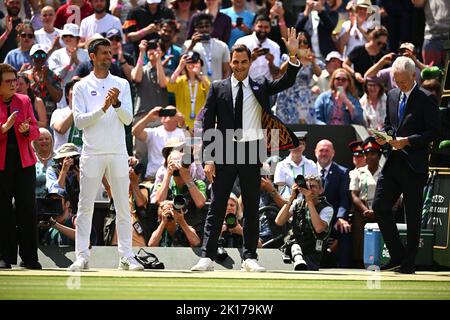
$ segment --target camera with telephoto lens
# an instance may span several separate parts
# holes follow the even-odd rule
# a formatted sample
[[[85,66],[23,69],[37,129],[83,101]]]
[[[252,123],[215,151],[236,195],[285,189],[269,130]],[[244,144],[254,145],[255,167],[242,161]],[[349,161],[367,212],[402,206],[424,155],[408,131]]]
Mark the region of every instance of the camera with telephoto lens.
[[[176,195],[173,200],[173,206],[174,210],[181,211],[186,208],[187,202],[187,201],[184,195],[178,194],[180,195]]]
[[[138,163],[134,165],[133,168],[134,173],[139,176],[143,174],[141,173],[144,173],[146,169],[146,166],[145,165],[141,163]]]
[[[235,227],[236,227],[237,223],[237,218],[235,214],[233,213],[227,213],[225,217],[225,224],[226,222],[227,229],[231,229]]]
[[[36,205],[38,221],[38,227],[42,229],[46,229],[52,227],[51,218],[57,217],[62,215],[64,211],[62,203],[62,197],[56,194],[50,194],[43,198],[36,198]]]
[[[306,181],[306,180],[303,175],[297,175],[297,177],[295,179],[295,183],[301,188],[308,189],[308,187]]]

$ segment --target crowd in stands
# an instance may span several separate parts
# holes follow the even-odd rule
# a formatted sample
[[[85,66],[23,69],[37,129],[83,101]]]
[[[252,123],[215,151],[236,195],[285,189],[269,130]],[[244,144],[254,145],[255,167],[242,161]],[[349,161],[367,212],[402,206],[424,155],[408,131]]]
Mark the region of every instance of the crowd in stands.
[[[294,85],[277,95],[272,101],[274,114],[286,124],[337,125],[360,125],[370,129],[382,130],[386,113],[386,92],[397,86],[389,69],[397,57],[406,56],[413,60],[416,67],[416,81],[439,98],[445,57],[443,41],[449,37],[450,3],[446,0],[334,0],[300,1],[303,6],[289,6],[282,1],[262,0],[4,0],[0,5],[0,63],[9,64],[17,70],[17,92],[30,97],[40,135],[32,144],[38,160],[36,167],[36,197],[42,201],[50,198],[61,203],[62,214],[39,223],[39,242],[46,245],[74,245],[79,186],[79,159],[83,142],[83,132],[74,125],[72,105],[72,88],[75,83],[90,73],[93,68],[86,48],[93,39],[103,37],[111,41],[113,58],[109,72],[130,82],[134,116],[132,125],[125,128],[129,155],[130,199],[134,246],[201,246],[204,222],[211,194],[201,162],[185,166],[182,150],[186,144],[198,151],[200,141],[188,137],[201,133],[204,105],[212,82],[231,76],[230,49],[234,44],[245,44],[252,52],[251,77],[265,77],[270,80],[278,79],[286,72],[289,56],[282,38],[287,38],[287,28],[296,27],[300,41],[297,56],[302,65]],[[362,239],[364,223],[374,221],[372,204],[383,148],[372,138],[349,144],[349,149],[336,151],[326,135],[316,146],[307,146],[307,134],[299,132],[300,145],[284,159],[269,158],[263,166],[267,172],[261,179],[260,247],[279,248],[287,234],[286,223],[298,223],[296,208],[300,208],[302,197],[310,197],[318,205],[322,203],[319,195],[324,194],[327,202],[317,214],[330,226],[329,231],[320,223],[314,225],[318,234],[324,233],[325,255],[321,262],[326,267],[362,267]],[[238,180],[230,197],[220,240],[224,247],[242,247],[242,206]],[[413,13],[421,7],[425,15],[423,44],[413,43]],[[335,152],[353,154],[354,168],[346,168],[333,161]],[[91,243],[118,244],[113,230],[110,237],[92,232]],[[318,269],[320,259],[305,256],[305,261],[296,261],[296,268]],[[312,187],[312,193],[297,190],[297,175],[305,176]],[[178,195],[184,195],[185,210],[173,211],[170,202]],[[316,159],[307,159],[303,154],[306,148],[314,148]],[[106,178],[101,189],[108,193],[113,211],[113,200]],[[298,196],[300,200],[287,207],[288,200]]]

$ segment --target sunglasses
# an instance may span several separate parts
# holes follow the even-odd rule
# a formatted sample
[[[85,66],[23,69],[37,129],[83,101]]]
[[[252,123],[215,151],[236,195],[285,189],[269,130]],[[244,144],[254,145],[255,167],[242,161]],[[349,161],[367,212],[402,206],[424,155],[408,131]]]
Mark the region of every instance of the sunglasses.
[[[306,40],[300,40],[299,43],[299,45],[303,44],[304,45],[309,45],[309,42]]]
[[[13,84],[16,85],[17,83],[17,78],[13,78],[15,79],[9,79],[3,80],[3,82],[9,85]]]
[[[114,41],[119,42],[121,41],[121,37],[116,36],[109,38],[110,41]]]
[[[32,39],[34,38],[34,34],[28,33],[22,33],[20,34],[21,38],[25,38]]]
[[[33,57],[35,59],[40,59],[38,58],[45,59],[47,56],[47,54],[42,52],[43,53],[37,53],[33,54],[32,58]]]
[[[340,77],[336,77],[335,80],[339,81],[343,81],[344,82],[349,80],[346,78]]]

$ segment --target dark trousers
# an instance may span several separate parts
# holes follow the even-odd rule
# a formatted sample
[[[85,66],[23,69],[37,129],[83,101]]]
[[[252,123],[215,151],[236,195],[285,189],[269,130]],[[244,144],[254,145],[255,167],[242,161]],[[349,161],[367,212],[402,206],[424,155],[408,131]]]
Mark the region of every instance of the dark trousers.
[[[420,234],[421,216],[423,204],[423,189],[427,178],[426,174],[414,172],[409,166],[404,155],[397,151],[391,154],[377,183],[373,207],[374,212],[383,237],[392,259],[397,262],[401,262],[402,266],[408,267],[413,266],[418,249]],[[406,248],[402,245],[396,225],[392,209],[394,204],[402,193],[407,223],[407,243]]]
[[[19,246],[19,254],[22,260],[27,263],[38,261],[37,248],[37,223],[35,199],[36,175],[34,165],[26,168],[22,168],[20,155],[17,147],[12,148],[8,147],[6,154],[5,170],[0,172],[0,258],[12,264],[16,264],[17,260],[17,243]],[[15,212],[13,209],[12,201],[13,197],[15,204]]]

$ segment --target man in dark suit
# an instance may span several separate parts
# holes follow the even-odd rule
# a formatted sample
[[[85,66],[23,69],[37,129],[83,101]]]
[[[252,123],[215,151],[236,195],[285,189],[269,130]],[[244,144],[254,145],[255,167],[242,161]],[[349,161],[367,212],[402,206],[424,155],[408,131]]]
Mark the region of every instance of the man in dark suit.
[[[351,258],[351,227],[348,221],[348,217],[350,205],[349,181],[349,170],[333,161],[335,153],[334,147],[331,141],[325,139],[318,142],[316,146],[315,153],[317,160],[317,166],[324,190],[324,194],[328,202],[333,206],[334,214],[331,223],[333,227],[331,233],[331,237],[338,240],[337,264],[328,257],[323,260],[323,267],[333,267],[337,266],[343,268],[350,268]]]
[[[413,60],[407,57],[399,57],[394,61],[392,68],[393,76],[398,88],[391,90],[388,94],[386,108],[385,131],[389,133],[393,133],[395,138],[387,142],[383,139],[377,138],[379,144],[389,143],[392,148],[388,156],[377,184],[373,207],[382,235],[391,256],[389,263],[381,267],[382,270],[393,270],[407,274],[414,273],[414,264],[419,244],[421,216],[423,204],[423,189],[427,179],[429,150],[429,144],[437,137],[439,128],[438,108],[430,92],[423,89],[415,82],[415,66]],[[392,207],[402,192],[407,222],[407,244],[405,249],[400,241],[399,234],[392,213]]]
[[[280,80],[270,81],[264,78],[250,79],[248,75],[251,64],[251,52],[244,44],[237,45],[232,48],[230,65],[233,72],[232,76],[224,80],[215,82],[211,85],[205,106],[205,113],[203,123],[203,136],[205,168],[205,173],[212,186],[213,195],[211,205],[205,222],[202,252],[202,257],[199,261],[191,270],[196,271],[210,271],[214,269],[213,261],[217,252],[217,242],[225,214],[227,202],[235,179],[239,177],[244,208],[244,243],[242,268],[247,271],[258,272],[266,270],[258,264],[256,250],[259,233],[258,213],[260,197],[260,167],[261,159],[255,159],[260,154],[261,144],[264,140],[263,129],[268,129],[266,145],[273,149],[273,142],[279,142],[279,149],[288,149],[298,146],[298,139],[271,113],[269,101],[270,96],[288,88],[294,84],[300,64],[296,57],[299,39],[293,27],[288,32],[288,38],[285,42],[290,54],[290,62],[287,71]],[[279,135],[279,140],[272,135],[270,129],[278,129]],[[214,142],[211,141],[211,135],[215,136]],[[214,155],[210,152],[215,146]]]

